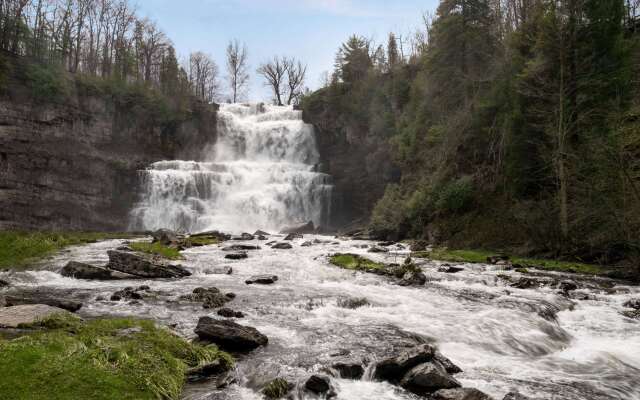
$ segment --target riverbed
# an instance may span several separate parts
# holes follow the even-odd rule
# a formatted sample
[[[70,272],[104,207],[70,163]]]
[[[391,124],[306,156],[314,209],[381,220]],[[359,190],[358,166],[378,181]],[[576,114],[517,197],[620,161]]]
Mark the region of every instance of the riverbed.
[[[150,318],[188,338],[195,338],[194,329],[200,316],[219,318],[213,310],[204,310],[201,305],[177,300],[179,296],[191,293],[195,287],[215,287],[238,296],[226,306],[247,315],[239,323],[255,327],[270,338],[268,346],[239,357],[235,374],[236,383],[224,389],[217,389],[206,383],[186,386],[184,399],[261,399],[259,389],[272,378],[284,377],[293,382],[301,382],[313,373],[322,372],[337,359],[357,360],[366,366],[391,353],[399,346],[418,341],[436,344],[443,354],[464,370],[455,377],[466,387],[476,388],[498,399],[513,390],[534,398],[578,400],[587,399],[640,399],[640,322],[620,315],[625,301],[640,297],[640,289],[621,282],[589,278],[580,279],[580,300],[569,298],[554,288],[515,289],[497,275],[502,274],[518,278],[521,274],[496,265],[454,264],[465,269],[455,274],[437,272],[442,262],[415,260],[429,279],[425,286],[403,288],[387,277],[339,269],[328,262],[328,254],[343,252],[361,254],[378,261],[402,263],[408,251],[393,245],[389,253],[373,254],[367,252],[370,242],[306,235],[304,239],[293,240],[293,250],[272,249],[260,241],[240,242],[258,245],[262,249],[249,252],[249,259],[228,261],[221,245],[192,248],[182,252],[186,260],[180,261],[193,275],[182,280],[86,281],[62,277],[58,272],[69,260],[99,264],[107,263],[106,251],[121,246],[124,241],[114,240],[71,248],[47,260],[36,270],[12,274],[9,278],[14,285],[26,289],[53,290],[84,300],[80,315],[87,318],[110,315]],[[368,380],[366,372],[362,380],[332,379],[340,400],[413,399],[417,397],[387,383]],[[150,285],[152,291],[138,304],[108,301],[112,293],[126,286]],[[246,278],[259,274],[275,274],[280,279],[273,285],[245,285]],[[369,304],[355,309],[340,307],[341,299],[365,298]],[[320,243],[302,248],[301,243],[315,239]],[[232,267],[232,274],[219,274],[221,267]],[[560,279],[566,278],[559,274],[549,274]]]

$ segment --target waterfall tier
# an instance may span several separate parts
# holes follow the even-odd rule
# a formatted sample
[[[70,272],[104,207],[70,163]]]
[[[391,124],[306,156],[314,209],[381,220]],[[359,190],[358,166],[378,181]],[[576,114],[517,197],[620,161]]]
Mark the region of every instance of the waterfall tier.
[[[330,176],[316,171],[319,158],[312,126],[303,122],[301,112],[288,107],[258,105],[222,104],[218,116],[218,141],[203,151],[205,162],[185,161],[162,161],[141,172],[142,196],[132,213],[132,230],[152,230],[163,228],[192,232],[216,229],[231,232],[251,231],[257,229],[278,230],[285,226],[312,220],[316,226],[327,226],[332,186]]]

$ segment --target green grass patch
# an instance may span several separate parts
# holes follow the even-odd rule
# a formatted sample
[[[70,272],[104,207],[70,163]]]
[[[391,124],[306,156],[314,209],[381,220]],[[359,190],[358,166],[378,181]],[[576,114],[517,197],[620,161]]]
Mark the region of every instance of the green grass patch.
[[[188,245],[189,244],[195,246],[203,246],[219,244],[220,242],[221,241],[217,238],[204,236],[197,236],[193,237],[190,237],[186,240]]]
[[[202,346],[190,343],[163,328],[156,327],[153,322],[129,319],[103,319],[86,322],[75,321],[44,322],[50,326],[61,326],[53,331],[38,332],[10,341],[0,340],[0,392],[3,398],[18,400],[64,400],[81,399],[106,400],[179,399],[188,369],[218,360],[230,369],[234,363],[232,357],[213,346]]]
[[[168,259],[175,260],[183,259],[183,257],[180,253],[178,249],[166,246],[158,242],[154,243],[146,242],[134,242],[129,244],[129,246],[132,250],[154,255],[157,255]]]
[[[330,263],[336,266],[346,269],[363,271],[378,270],[382,270],[386,268],[385,264],[376,262],[361,256],[354,254],[344,254],[338,253],[330,257]]]
[[[524,270],[531,269],[538,269],[550,271],[577,273],[593,275],[603,275],[610,271],[601,266],[568,261],[548,260],[542,259],[514,257],[509,260],[514,264],[522,266]],[[432,251],[413,252],[411,256],[417,258],[429,258],[434,260],[454,262],[479,263],[486,263],[489,256],[496,255],[496,253],[482,250],[452,250],[444,248],[437,248]]]
[[[101,240],[121,238],[130,238],[134,235],[123,233],[67,232],[36,232],[14,231],[0,231],[0,270],[12,268],[21,269],[38,260],[68,246],[95,242]]]

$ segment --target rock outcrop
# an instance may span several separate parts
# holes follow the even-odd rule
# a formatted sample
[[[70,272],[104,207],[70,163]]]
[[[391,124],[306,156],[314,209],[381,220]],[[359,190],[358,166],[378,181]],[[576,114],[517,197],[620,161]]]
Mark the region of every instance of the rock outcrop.
[[[74,261],[70,261],[60,272],[62,276],[79,279],[92,280],[109,280],[132,279],[140,279],[140,277],[108,269],[104,267],[87,264]]]
[[[59,308],[41,304],[34,304],[32,305],[22,305],[0,308],[0,327],[9,328],[18,328],[25,325],[31,325],[41,321],[52,316],[60,314],[70,314],[66,310]]]
[[[183,278],[192,274],[181,266],[167,264],[160,260],[155,260],[150,257],[140,254],[114,250],[107,251],[109,258],[109,262],[107,268],[113,270],[145,278]]]
[[[229,320],[218,320],[208,317],[201,317],[195,330],[195,332],[202,341],[213,343],[225,350],[234,351],[250,351],[258,347],[266,345],[269,342],[267,337],[254,328],[241,325]]]

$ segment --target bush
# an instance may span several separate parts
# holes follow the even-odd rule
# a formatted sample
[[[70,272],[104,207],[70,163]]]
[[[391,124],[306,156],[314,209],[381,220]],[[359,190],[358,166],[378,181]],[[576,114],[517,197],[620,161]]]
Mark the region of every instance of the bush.
[[[66,73],[60,68],[54,65],[43,65],[35,63],[28,63],[25,68],[25,77],[33,98],[38,101],[46,102],[47,101],[56,101],[70,94],[70,87],[69,80]]]
[[[474,191],[473,182],[470,176],[466,176],[445,185],[438,194],[438,199],[436,202],[436,208],[440,211],[446,213],[454,213],[467,210],[472,205]]]
[[[401,235],[404,231],[406,216],[404,208],[404,199],[399,185],[395,184],[389,184],[386,189],[384,196],[378,202],[374,208],[371,218],[370,229],[378,235],[383,236],[396,236]]]

